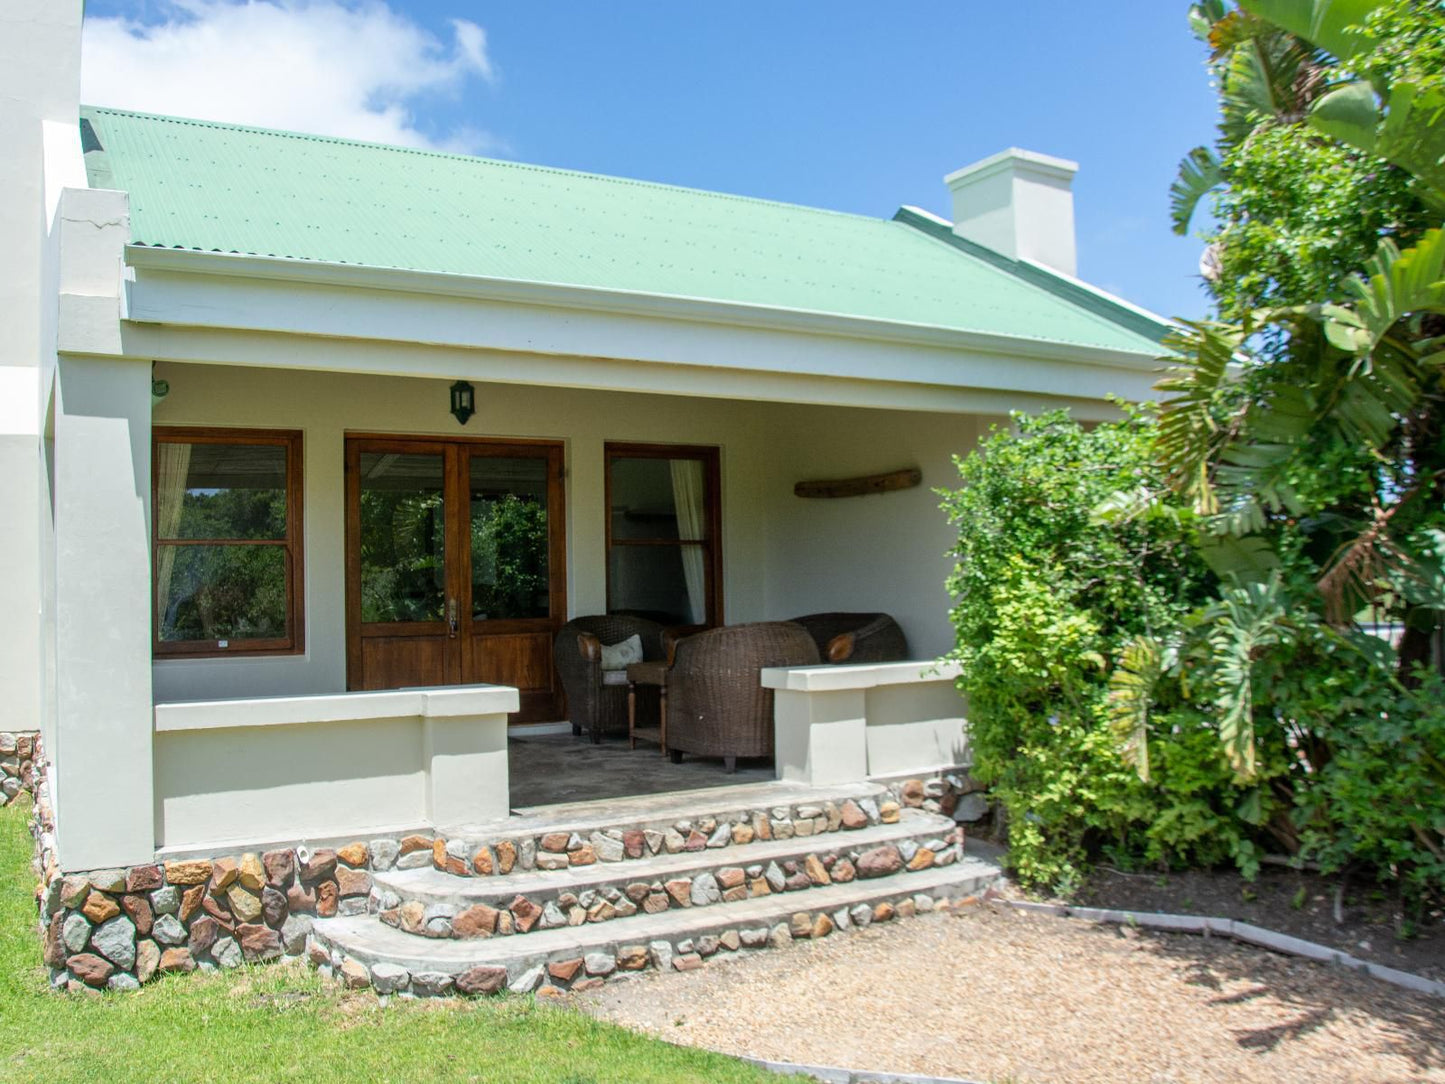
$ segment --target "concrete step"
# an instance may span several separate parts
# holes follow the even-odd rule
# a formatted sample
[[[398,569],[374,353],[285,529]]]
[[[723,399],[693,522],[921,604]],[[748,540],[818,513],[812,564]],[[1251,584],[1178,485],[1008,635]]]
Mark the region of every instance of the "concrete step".
[[[504,876],[461,878],[430,868],[374,874],[373,909],[386,912],[383,921],[419,937],[478,936],[477,917],[490,924],[494,917],[486,912],[453,928],[452,918],[480,904],[501,912],[512,907],[519,896],[543,910],[536,927],[513,926],[516,933],[624,918],[645,909],[653,913],[685,907],[719,893],[725,903],[784,891],[795,892],[832,883],[835,873],[841,883],[855,879],[859,856],[878,847],[895,846],[912,872],[956,861],[955,826],[950,818],[906,808],[895,823],[720,849],[656,855],[641,861],[601,863],[555,870],[516,871]]]
[[[308,945],[308,956],[315,965],[353,987],[374,986],[378,992],[422,995],[575,989],[651,967],[690,969],[713,955],[788,944],[797,936],[820,936],[933,908],[934,901],[978,894],[1000,875],[999,867],[968,855],[946,867],[750,899],[731,904],[643,913],[606,922],[538,931],[524,937],[494,937],[478,940],[423,940],[382,924],[372,915],[318,920]]]
[[[726,850],[768,840],[821,835],[840,831],[850,817],[856,823],[878,824],[897,810],[884,786],[866,782],[834,787],[813,787],[775,782],[702,789],[602,802],[598,801],[518,810],[516,815],[489,823],[446,827],[432,837],[414,836],[403,840],[394,868],[404,871],[431,866],[460,878],[607,862],[628,863],[683,850]]]
[[[734,819],[745,811],[800,804],[813,805],[861,798],[883,799],[887,788],[880,784],[864,782],[822,787],[776,781],[684,790],[611,799],[515,808],[509,817],[493,822],[447,826],[440,834],[450,838],[514,837],[518,835],[566,831],[583,834],[614,827],[664,827],[680,819],[699,819],[704,811],[716,817]]]

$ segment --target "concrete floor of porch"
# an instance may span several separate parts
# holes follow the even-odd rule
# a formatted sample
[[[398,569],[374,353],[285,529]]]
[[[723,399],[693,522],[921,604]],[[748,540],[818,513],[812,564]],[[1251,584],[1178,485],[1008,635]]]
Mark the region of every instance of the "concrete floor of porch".
[[[539,806],[773,781],[775,777],[771,760],[739,760],[737,772],[725,774],[721,760],[687,757],[682,764],[674,764],[653,744],[640,742],[636,750],[629,749],[627,738],[607,738],[595,746],[586,737],[552,733],[531,734],[510,734],[508,744],[512,807],[517,813],[529,813]]]

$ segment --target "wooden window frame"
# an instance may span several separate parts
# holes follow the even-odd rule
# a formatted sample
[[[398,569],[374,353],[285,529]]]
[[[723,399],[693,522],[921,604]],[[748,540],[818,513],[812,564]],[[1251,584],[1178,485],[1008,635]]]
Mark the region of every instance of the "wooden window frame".
[[[203,539],[163,540],[159,538],[155,507],[158,489],[153,465],[151,481],[151,547],[152,569],[150,596],[153,658],[210,658],[301,655],[305,650],[304,605],[303,435],[301,431],[272,429],[168,426],[152,428],[152,465],[160,443],[273,445],[286,448],[286,539],[277,540]],[[162,641],[156,618],[159,556],[162,547],[190,545],[229,546],[267,546],[283,548],[286,556],[287,576],[286,637],[260,640],[230,641],[235,646],[221,647],[218,640]]]
[[[613,546],[675,546],[700,545],[706,547],[707,561],[706,621],[701,625],[680,626],[689,629],[715,628],[724,625],[720,450],[717,446],[624,442],[608,442],[604,445],[605,558],[606,569],[605,608],[611,612],[611,575]],[[632,458],[675,459],[696,459],[702,461],[707,489],[705,538],[697,541],[662,539],[613,539],[612,467],[615,460]]]

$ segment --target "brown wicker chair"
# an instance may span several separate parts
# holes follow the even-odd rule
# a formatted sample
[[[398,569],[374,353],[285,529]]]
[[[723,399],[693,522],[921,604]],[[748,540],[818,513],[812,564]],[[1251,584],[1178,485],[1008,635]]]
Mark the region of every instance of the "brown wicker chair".
[[[909,657],[905,634],[892,617],[883,613],[857,613],[831,612],[807,615],[790,619],[805,628],[815,641],[822,661],[833,663],[855,663],[905,661]]]
[[[820,661],[816,643],[803,627],[789,622],[768,622],[716,628],[679,640],[667,682],[667,748],[674,763],[681,763],[682,753],[723,758],[727,772],[735,771],[737,758],[771,756],[774,750],[773,691],[760,686],[760,670],[766,667],[816,664]]]
[[[567,698],[568,712],[574,736],[586,729],[595,745],[604,734],[626,734],[628,730],[627,685],[624,671],[612,671],[619,676],[608,680],[601,668],[600,646],[620,643],[635,634],[641,637],[644,661],[663,659],[663,626],[644,618],[616,615],[594,615],[575,618],[561,627],[554,641],[554,662]]]

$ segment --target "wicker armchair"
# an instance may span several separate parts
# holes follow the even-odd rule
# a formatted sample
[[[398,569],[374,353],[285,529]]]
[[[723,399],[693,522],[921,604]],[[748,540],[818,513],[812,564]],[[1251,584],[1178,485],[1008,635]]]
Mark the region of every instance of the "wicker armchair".
[[[760,670],[766,667],[818,664],[819,652],[811,636],[799,625],[786,622],[769,622],[716,628],[679,640],[667,682],[667,748],[674,763],[681,762],[683,753],[723,758],[727,772],[735,771],[737,757],[771,756],[774,748],[773,691],[760,686]]]
[[[813,638],[818,648],[821,661],[833,663],[854,663],[904,661],[909,657],[905,634],[892,617],[882,613],[852,613],[834,612],[814,614],[793,618],[793,622],[803,626]]]
[[[641,637],[644,660],[660,660],[663,656],[663,626],[643,618],[615,615],[597,615],[574,618],[561,627],[554,641],[554,662],[567,698],[567,706],[574,736],[587,730],[594,745],[605,734],[628,732],[627,685],[625,671],[602,671],[600,646],[620,643],[635,634]]]

